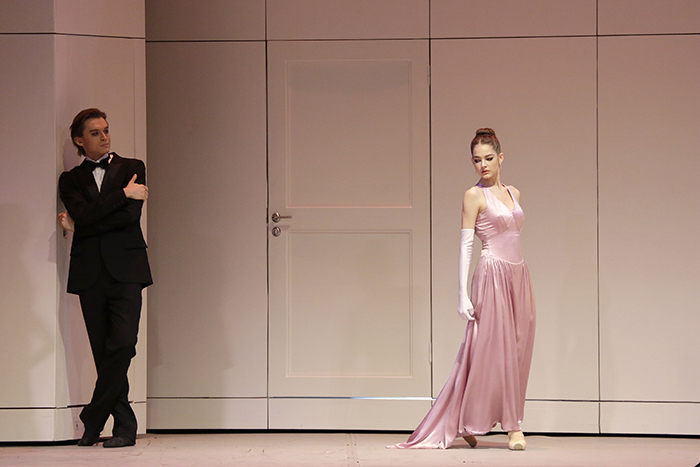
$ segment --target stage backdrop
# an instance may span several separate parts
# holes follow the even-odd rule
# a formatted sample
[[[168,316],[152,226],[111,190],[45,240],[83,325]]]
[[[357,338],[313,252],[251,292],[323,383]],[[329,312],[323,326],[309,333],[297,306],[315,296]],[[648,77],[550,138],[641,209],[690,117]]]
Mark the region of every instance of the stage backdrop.
[[[521,189],[526,218],[522,246],[533,276],[538,308],[538,328],[524,426],[527,431],[646,433],[698,433],[700,371],[688,363],[699,357],[693,334],[698,327],[698,204],[693,182],[700,172],[698,67],[700,8],[695,1],[549,0],[532,1],[392,0],[198,2],[147,1],[149,150],[151,170],[160,173],[150,219],[151,247],[159,261],[157,282],[150,296],[149,426],[153,428],[414,428],[446,379],[466,326],[456,316],[459,222],[462,193],[477,181],[469,162],[468,144],[477,127],[494,127],[504,144],[503,181]],[[419,216],[419,189],[425,174],[430,176],[430,304],[421,303],[419,250],[422,236],[394,215],[396,203]],[[407,391],[378,383],[389,374],[385,362],[394,361],[397,378],[416,378],[422,361],[431,366],[431,382]],[[362,237],[349,231],[358,228],[377,236],[374,255],[355,251]],[[430,147],[420,145],[420,118],[429,118]],[[429,151],[428,173],[406,172],[423,158]],[[410,43],[425,50],[423,59],[406,61]],[[318,281],[316,289],[300,282],[299,272]],[[428,85],[427,108],[414,92]],[[403,95],[409,110],[403,111],[392,97]],[[427,350],[414,345],[429,331]],[[360,383],[376,372],[377,385]],[[274,211],[293,218],[272,221]],[[394,275],[397,267],[412,276]],[[399,242],[398,229],[409,236]]]

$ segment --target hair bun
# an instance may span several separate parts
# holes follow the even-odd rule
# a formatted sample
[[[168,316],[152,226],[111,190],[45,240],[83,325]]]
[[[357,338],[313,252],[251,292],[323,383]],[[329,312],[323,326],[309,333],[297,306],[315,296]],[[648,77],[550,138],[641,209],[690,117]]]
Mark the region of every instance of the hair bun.
[[[495,136],[495,132],[493,129],[489,128],[481,128],[476,131],[476,136]]]

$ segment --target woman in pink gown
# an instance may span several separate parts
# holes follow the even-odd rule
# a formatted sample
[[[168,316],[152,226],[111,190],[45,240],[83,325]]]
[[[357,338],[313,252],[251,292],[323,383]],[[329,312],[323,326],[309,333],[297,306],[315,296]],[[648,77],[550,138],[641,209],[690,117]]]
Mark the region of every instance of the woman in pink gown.
[[[497,137],[492,129],[479,129],[471,144],[472,163],[480,179],[477,185],[466,191],[463,202],[459,276],[460,287],[458,314],[468,321],[466,332],[450,376],[431,409],[406,443],[390,446],[396,448],[449,448],[457,436],[462,436],[473,448],[477,442],[474,436],[486,434],[499,423],[509,437],[509,449],[524,451],[526,444],[520,425],[523,417],[526,390],[533,348],[535,325],[535,305],[528,269],[521,255],[520,232],[525,217],[519,203],[519,190],[501,184],[500,174],[503,157]],[[475,270],[471,286],[473,305],[468,296],[467,285],[474,233],[482,240],[482,253]]]

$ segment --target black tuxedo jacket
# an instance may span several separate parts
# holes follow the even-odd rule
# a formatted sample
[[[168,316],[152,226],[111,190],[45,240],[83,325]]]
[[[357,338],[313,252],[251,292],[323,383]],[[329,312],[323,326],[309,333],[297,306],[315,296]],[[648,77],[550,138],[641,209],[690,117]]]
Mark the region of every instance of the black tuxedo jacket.
[[[137,183],[145,185],[145,164],[138,159],[125,159],[112,152],[113,157],[104,177],[101,191],[97,188],[92,171],[87,161],[69,171],[62,173],[59,179],[59,195],[76,226],[73,237],[67,289],[68,293],[77,293],[95,284],[103,263],[112,277],[121,282],[141,283],[144,287],[153,284],[147,256],[147,247],[140,225],[143,201],[128,199],[123,190],[135,173]]]

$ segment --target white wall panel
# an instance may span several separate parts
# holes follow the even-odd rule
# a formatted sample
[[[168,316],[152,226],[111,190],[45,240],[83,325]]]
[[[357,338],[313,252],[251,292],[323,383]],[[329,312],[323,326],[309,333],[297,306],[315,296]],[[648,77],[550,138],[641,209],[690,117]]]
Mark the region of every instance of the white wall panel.
[[[0,33],[41,33],[52,32],[54,29],[54,0],[0,0]]]
[[[267,366],[266,171],[265,67],[265,46],[261,43],[218,43],[148,43],[148,106],[150,191],[149,242],[155,283],[149,292],[149,398],[172,397],[266,397]]]
[[[3,442],[50,441],[54,440],[54,433],[55,413],[55,409],[29,408],[19,408],[17,409],[0,411],[0,438]],[[53,389],[52,384],[49,389]]]
[[[149,40],[265,40],[288,40],[426,38],[429,32],[433,38],[502,38],[552,36],[556,38],[432,42],[433,336],[435,395],[445,381],[465,328],[455,315],[459,214],[462,192],[477,180],[468,162],[468,144],[477,126],[493,126],[502,140],[505,154],[504,181],[521,188],[527,220],[523,234],[523,251],[532,272],[538,309],[538,327],[525,424],[527,430],[597,432],[598,398],[687,401],[648,409],[650,403],[602,402],[600,425],[607,432],[692,432],[693,424],[673,423],[675,406],[693,413],[700,379],[689,361],[698,360],[690,334],[698,325],[692,284],[697,283],[697,243],[692,237],[698,226],[692,183],[697,177],[697,163],[687,155],[698,152],[697,87],[697,37],[600,39],[600,97],[596,93],[596,38],[564,38],[559,36],[595,36],[598,21],[600,35],[698,33],[698,2],[691,0],[492,0],[486,5],[475,0],[294,0],[210,0],[205,2],[148,0]],[[158,275],[177,271],[182,278],[161,280],[154,300],[163,310],[152,322],[151,389],[161,425],[176,429],[181,420],[171,414],[179,406],[193,422],[199,409],[178,399],[157,399],[175,394],[254,394],[259,397],[264,334],[244,335],[237,327],[260,329],[261,323],[252,311],[262,307],[259,298],[240,300],[237,290],[224,290],[223,284],[238,283],[237,273],[221,263],[231,257],[249,266],[262,248],[254,240],[243,254],[223,242],[215,228],[245,239],[264,221],[257,213],[257,190],[239,191],[260,182],[258,159],[239,155],[265,152],[256,146],[259,117],[255,109],[249,122],[241,123],[228,106],[258,109],[221,81],[236,73],[249,78],[233,81],[257,103],[265,72],[248,73],[250,56],[200,47],[174,49],[175,44],[150,44],[149,55],[156,65],[149,109],[151,147],[162,155],[149,223],[158,233]],[[208,175],[207,169],[190,164],[192,159],[215,159],[220,168],[258,174],[241,181],[215,180],[235,187],[227,191],[212,184],[188,197],[178,187]],[[665,169],[650,148],[660,145],[681,147],[677,183],[662,184],[666,198],[653,189]],[[274,414],[289,427],[327,423],[327,414],[347,413],[341,402],[303,420]],[[224,418],[236,423],[258,423],[234,399]],[[598,219],[596,107],[600,103],[600,215]],[[647,221],[652,214],[670,211],[675,221],[664,225],[662,234]],[[598,388],[598,298],[601,302],[601,395]],[[227,129],[227,143],[206,125],[222,122]],[[233,211],[245,228],[225,218],[214,206]],[[197,227],[179,225],[176,216],[185,212]],[[211,154],[226,153],[233,144],[236,163]],[[237,370],[252,372],[252,378],[236,383]],[[212,309],[236,309],[235,316],[211,314]],[[650,413],[661,421],[658,430],[644,420]],[[245,350],[249,361],[240,368],[237,356]],[[215,403],[202,410],[217,419]],[[271,412],[288,403],[272,399]],[[168,207],[152,217],[158,202]],[[672,238],[670,246],[658,244],[661,238]],[[597,258],[600,262],[600,297],[598,291]],[[211,247],[195,246],[204,238]],[[668,348],[680,358],[669,359]],[[597,250],[600,219],[600,256]],[[254,267],[251,276],[263,274]]]
[[[535,36],[588,35],[596,34],[596,0],[490,0],[486,3],[482,0],[431,0],[431,38],[473,37],[512,37]]]
[[[527,400],[525,406],[525,413],[522,427],[525,432],[556,433],[599,433],[599,402],[595,401]]]
[[[0,93],[3,109],[0,113],[0,165],[0,216],[5,233],[0,244],[0,346],[0,373],[2,377],[2,389],[0,393],[0,408],[53,407],[55,397],[55,364],[57,289],[56,264],[56,168],[54,142],[54,69],[54,37],[47,36],[2,35],[0,39],[0,61],[4,70],[0,74]]]
[[[700,2],[692,0],[598,0],[599,34],[605,35],[616,34],[658,34],[681,33],[700,33]]]
[[[155,430],[178,429],[264,429],[268,428],[267,417],[267,411],[268,401],[266,397],[258,398],[186,398],[150,399],[148,405],[149,429]]]
[[[60,33],[136,38],[145,38],[145,13],[144,0],[55,0],[55,32]]]
[[[457,267],[461,204],[464,191],[479,181],[470,162],[469,144],[477,127],[492,127],[499,136],[504,154],[502,181],[520,188],[526,219],[522,236],[523,253],[532,274],[538,317],[533,364],[528,392],[528,398],[545,399],[590,400],[597,398],[596,191],[595,38],[554,38],[540,39],[432,41],[432,64],[433,290],[434,396],[442,387],[452,366],[464,329],[457,316]]]
[[[136,88],[141,87],[140,97],[144,98],[143,40],[140,47],[131,40],[67,35],[0,35],[0,60],[3,64],[1,82],[3,109],[0,113],[3,170],[0,174],[0,213],[13,224],[2,247],[3,266],[0,281],[3,299],[0,344],[4,357],[0,363],[2,374],[6,375],[0,399],[1,439],[16,441],[48,441],[80,437],[82,425],[75,429],[78,411],[67,407],[88,403],[94,385],[95,371],[77,298],[65,292],[70,242],[57,231],[56,214],[63,208],[57,198],[56,185],[59,174],[79,162],[67,131],[74,114],[85,107],[100,106],[107,111],[116,134],[114,148],[126,157],[133,157],[135,144]],[[54,3],[28,2],[21,7],[15,4],[9,17],[29,33],[36,31],[34,23],[22,23],[23,7],[34,7],[33,17],[43,25],[46,15],[50,16],[52,27],[40,32],[49,32],[53,29]],[[139,366],[144,367],[144,338],[131,373],[131,399],[145,401],[145,374],[137,375]],[[77,7],[75,2],[61,2],[58,9]],[[79,33],[94,25],[84,16],[85,23]],[[144,422],[145,410],[136,409],[137,415]],[[145,148],[145,131],[141,131],[141,143]],[[140,125],[145,124],[142,106]],[[137,61],[141,64],[139,73],[136,69]],[[23,410],[1,410],[18,407]]]
[[[270,422],[271,428],[280,429],[376,430],[401,430],[412,429],[430,409],[431,404],[430,400],[419,398],[409,398],[396,400],[339,398],[330,399],[316,398],[282,398],[272,397],[269,402]]]
[[[137,132],[136,127],[145,123],[135,120],[136,108],[135,102],[137,81],[145,79],[143,75],[136,78],[137,43],[144,40],[101,37],[73,36],[58,36],[56,40],[56,90],[59,107],[56,114],[58,138],[57,142],[59,162],[63,163],[62,169],[68,170],[82,161],[71,142],[69,126],[75,116],[80,110],[90,107],[100,108],[107,113],[112,135],[112,150],[124,157],[133,157],[144,158],[141,147],[143,146],[143,129],[138,130],[141,140],[137,149],[136,136]],[[145,60],[141,52],[138,60]],[[143,65],[139,66],[143,73]]]
[[[82,161],[71,142],[69,126],[73,118],[80,110],[90,107],[98,107],[107,113],[112,135],[112,149],[122,156],[145,159],[144,151],[135,151],[136,127],[144,124],[143,120],[137,123],[135,119],[136,82],[146,80],[142,72],[137,78],[135,68],[136,54],[135,43],[144,41],[125,39],[88,37],[81,36],[57,36],[55,49],[56,65],[56,132],[55,151],[58,158],[54,186],[62,170],[69,170]],[[60,301],[58,314],[59,332],[59,345],[66,358],[58,361],[58,377],[64,383],[58,385],[58,405],[86,404],[90,399],[96,375],[80,307],[77,296],[66,294],[66,288],[71,236],[66,239],[58,237],[59,297]],[[133,369],[145,364],[145,334],[140,334],[140,342],[137,349],[138,355],[132,362],[130,399],[135,400],[145,400],[145,376],[134,379]],[[102,57],[109,57],[109,67],[102,66]],[[142,332],[146,320],[141,319]],[[59,210],[64,209],[59,200]],[[143,52],[138,57],[143,60]],[[142,312],[145,318],[145,305]]]
[[[658,401],[700,401],[700,367],[692,363],[700,360],[700,349],[697,344],[697,331],[700,327],[700,245],[697,233],[700,229],[700,208],[696,182],[700,177],[700,97],[700,62],[682,58],[699,56],[700,36],[665,36],[600,38],[600,295],[601,317],[601,396],[603,400]]]
[[[145,40],[132,40],[130,44],[133,51],[133,72],[131,76],[134,96],[133,105],[134,138],[133,157],[143,160],[148,168],[146,129],[146,62],[145,58],[146,48]],[[146,426],[145,422],[147,393],[147,357],[148,288],[143,291],[143,299],[142,312],[139,329],[140,338],[137,344],[137,358],[132,361],[130,378],[141,383],[132,386],[129,399],[142,405],[143,413],[136,412],[143,415],[140,432],[145,432]],[[148,210],[149,204],[145,203],[143,208],[141,223],[146,240],[148,241]],[[148,169],[147,176],[151,176]],[[123,79],[128,80],[129,76]]]
[[[0,33],[53,33],[124,37],[145,37],[144,0],[0,0]]]
[[[700,403],[692,403],[604,402],[601,404],[600,417],[601,433],[663,434],[689,435],[697,437],[700,430]]]
[[[272,40],[341,39],[382,39],[427,38],[429,31],[429,0],[297,0],[293,1],[283,0],[267,0],[267,39]]]
[[[85,108],[98,107],[107,113],[112,137],[112,149],[123,157],[147,160],[145,152],[145,44],[143,39],[132,39],[62,35],[56,37],[55,55],[56,59],[56,154],[58,158],[56,180],[61,171],[70,169],[82,161],[71,142],[69,126],[76,113]],[[57,404],[61,407],[88,403],[92,395],[96,374],[77,296],[65,293],[71,236],[66,239],[58,237],[59,301],[58,321],[60,358],[57,363]],[[137,403],[146,401],[146,336],[147,308],[145,291],[136,357],[132,361],[129,373],[130,383],[129,399]],[[145,411],[136,411],[140,422],[139,433],[145,432]],[[142,222],[145,230],[148,201],[144,207]],[[147,184],[149,184],[150,168],[147,162]],[[108,58],[109,66],[104,66],[104,57]]]
[[[192,41],[215,40],[265,40],[265,0],[147,0],[146,5],[146,17],[147,39],[151,41]]]

